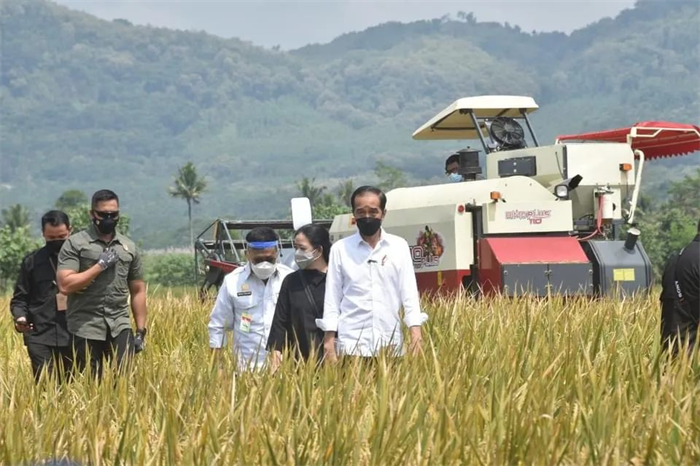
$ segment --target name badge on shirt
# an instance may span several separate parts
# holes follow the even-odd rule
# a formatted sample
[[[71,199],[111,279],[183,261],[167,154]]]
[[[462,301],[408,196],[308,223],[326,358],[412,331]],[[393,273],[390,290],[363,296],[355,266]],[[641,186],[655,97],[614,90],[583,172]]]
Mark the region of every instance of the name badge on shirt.
[[[243,313],[241,317],[240,330],[243,332],[249,333],[251,330],[252,319],[252,315],[247,313]]]
[[[67,295],[61,293],[57,293],[56,295],[56,299],[57,309],[59,312],[65,312],[67,309]]]
[[[251,296],[252,295],[252,291],[241,291],[243,292],[238,292],[237,295],[239,297]]]

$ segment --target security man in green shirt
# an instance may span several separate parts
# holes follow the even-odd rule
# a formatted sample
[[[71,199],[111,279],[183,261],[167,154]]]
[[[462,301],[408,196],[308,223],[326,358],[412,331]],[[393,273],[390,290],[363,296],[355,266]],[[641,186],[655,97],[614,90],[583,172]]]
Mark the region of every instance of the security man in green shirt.
[[[140,254],[131,240],[115,230],[119,217],[119,200],[117,195],[109,190],[99,190],[93,195],[90,214],[94,223],[87,229],[73,235],[66,241],[59,254],[57,280],[60,291],[68,295],[67,328],[73,335],[77,361],[80,368],[84,368],[89,361],[91,369],[97,376],[101,376],[103,360],[109,361],[115,357],[119,367],[135,353],[143,350],[147,318],[146,291]],[[128,310],[129,294],[131,298],[131,306],[137,330],[134,338]]]

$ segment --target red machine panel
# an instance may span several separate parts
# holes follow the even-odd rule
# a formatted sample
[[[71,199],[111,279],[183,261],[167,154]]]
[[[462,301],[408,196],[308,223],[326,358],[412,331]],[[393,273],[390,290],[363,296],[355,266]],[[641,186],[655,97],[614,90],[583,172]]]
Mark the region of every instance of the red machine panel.
[[[416,273],[417,285],[421,294],[428,294],[459,291],[462,286],[464,277],[471,276],[470,270],[448,270],[446,271],[424,272]]]
[[[485,238],[480,240],[478,245],[479,283],[485,295],[500,292],[508,294],[515,292],[514,280],[518,280],[520,289],[528,289],[538,294],[546,294],[548,288],[554,284],[551,278],[553,271],[557,272],[556,283],[559,288],[564,284],[569,289],[580,277],[581,273],[587,273],[589,264],[587,257],[576,238],[568,237],[511,237],[507,238]],[[571,270],[571,280],[567,280],[567,270]],[[573,282],[569,286],[568,281]]]

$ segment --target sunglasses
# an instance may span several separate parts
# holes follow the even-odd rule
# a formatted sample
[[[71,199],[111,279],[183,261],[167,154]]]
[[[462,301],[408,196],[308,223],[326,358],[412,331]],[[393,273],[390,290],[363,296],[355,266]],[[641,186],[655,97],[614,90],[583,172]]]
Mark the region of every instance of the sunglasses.
[[[117,219],[119,216],[119,211],[94,211],[95,214],[102,219],[108,219],[106,218]]]

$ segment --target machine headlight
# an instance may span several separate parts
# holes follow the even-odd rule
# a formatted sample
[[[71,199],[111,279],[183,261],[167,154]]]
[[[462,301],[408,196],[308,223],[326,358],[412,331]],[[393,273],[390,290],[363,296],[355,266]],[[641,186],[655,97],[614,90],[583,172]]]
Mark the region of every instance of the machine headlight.
[[[568,198],[569,194],[569,188],[568,186],[564,184],[560,184],[555,187],[555,193],[554,191],[555,196],[561,199],[565,199]]]

